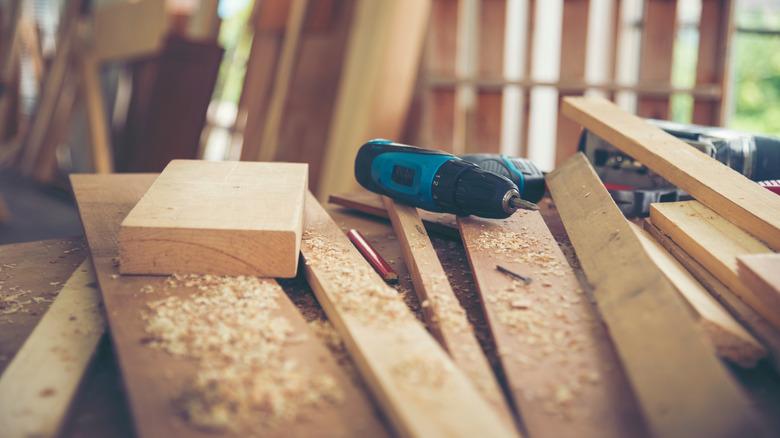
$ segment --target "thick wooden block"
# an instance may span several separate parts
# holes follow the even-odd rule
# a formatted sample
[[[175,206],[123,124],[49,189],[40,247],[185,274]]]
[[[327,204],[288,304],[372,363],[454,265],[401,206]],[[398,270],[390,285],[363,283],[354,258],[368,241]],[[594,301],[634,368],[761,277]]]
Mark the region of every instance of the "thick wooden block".
[[[122,222],[119,234],[120,270],[123,274],[161,274],[184,273],[227,275],[247,275],[289,278],[296,274],[301,237],[304,197],[307,187],[308,164],[296,163],[227,162],[211,162],[192,160],[173,160],[165,169],[138,203]]]

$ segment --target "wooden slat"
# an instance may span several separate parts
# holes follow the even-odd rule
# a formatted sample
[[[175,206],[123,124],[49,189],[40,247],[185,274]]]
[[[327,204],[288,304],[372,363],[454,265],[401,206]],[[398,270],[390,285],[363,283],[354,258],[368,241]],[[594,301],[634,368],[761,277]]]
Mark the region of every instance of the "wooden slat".
[[[738,272],[739,276],[748,286],[754,290],[761,290],[760,295],[773,296],[780,296],[780,254],[773,253],[771,254],[745,255],[737,257],[738,265]]]
[[[677,1],[671,0],[645,0],[639,70],[639,82],[655,84],[669,84],[671,79],[674,44],[677,26],[676,19]],[[639,116],[661,119],[669,119],[669,96],[657,97],[644,96],[640,94],[638,99],[637,112]]]
[[[560,68],[559,81],[585,80],[585,73],[588,27],[588,17],[590,5],[590,0],[564,0],[563,15]],[[582,130],[577,123],[563,116],[559,111],[557,118],[556,151],[556,163],[561,163],[577,151],[579,137]],[[566,95],[562,93],[560,100]]]
[[[758,433],[758,425],[744,396],[731,377],[715,357],[713,350],[672,285],[652,262],[584,155],[578,154],[546,177],[548,186],[583,269],[594,288],[594,296],[638,400],[651,434],[664,437],[717,436],[725,437]]]
[[[581,436],[586,437],[606,437],[643,436],[644,432],[636,404],[606,332],[596,312],[541,216],[538,212],[519,212],[504,220],[492,220],[469,217],[458,218],[459,227],[487,319],[515,405],[530,436],[541,437]],[[532,278],[531,284],[526,286],[496,269],[497,264]]]
[[[514,421],[501,389],[486,358],[475,336],[474,329],[470,323],[454,292],[431,241],[426,232],[416,208],[396,203],[392,199],[384,197],[384,204],[402,248],[404,261],[411,275],[414,288],[421,303],[428,328],[451,357],[454,362],[472,382],[483,397],[489,402],[508,428],[513,428]]]
[[[393,424],[397,433],[403,436],[514,436],[512,432],[504,426],[498,415],[480,395],[462,372],[458,370],[442,349],[413,315],[396,291],[386,285],[352,245],[338,226],[311,194],[307,199],[305,217],[305,233],[301,251],[306,263],[306,277],[328,317],[344,340],[347,348],[384,412]]]
[[[94,173],[112,173],[114,169],[113,152],[111,145],[109,131],[109,123],[105,106],[100,78],[100,64],[97,57],[87,48],[83,48],[79,56],[79,72],[82,82],[81,86],[87,114],[91,146],[91,154]]]
[[[598,136],[634,158],[673,184],[684,190],[720,215],[762,240],[773,249],[780,250],[780,198],[742,175],[672,136],[651,125],[639,118],[625,112],[606,100],[593,98],[566,98],[564,102],[564,113]]]
[[[728,110],[724,104],[727,100],[725,94],[729,86],[729,65],[731,42],[734,30],[733,17],[736,2],[731,0],[702,0],[701,5],[701,13],[699,25],[699,41],[696,74],[696,85],[714,84],[721,88],[723,94],[719,100],[694,99],[692,123],[716,126],[725,124],[725,115]]]
[[[453,76],[455,69],[456,35],[458,2],[450,0],[433,0],[430,17],[426,46],[423,59],[422,72],[426,79],[431,75],[444,75]],[[425,81],[423,87],[423,145],[451,151],[453,146],[455,95],[454,89],[431,89]]]
[[[105,330],[105,320],[100,307],[100,296],[95,284],[95,278],[91,261],[86,259],[76,270],[67,281],[48,310],[0,378],[0,422],[5,437],[55,437],[63,424],[65,416]]]
[[[651,204],[650,214],[651,222],[669,236],[688,253],[755,310],[780,329],[780,296],[763,290],[752,289],[746,286],[739,277],[737,259],[739,255],[771,253],[771,250],[759,241],[696,201],[683,202]]]
[[[752,367],[767,354],[765,348],[734,319],[680,263],[667,251],[646,231],[631,222],[632,229],[640,240],[644,249],[656,265],[674,286],[687,303],[696,316],[702,329],[707,335],[714,346],[719,357],[729,360],[744,367]]]
[[[506,4],[506,0],[483,0],[480,7],[479,40],[479,45],[477,73],[479,77],[500,77],[503,72],[503,63]],[[474,131],[466,146],[467,152],[492,153],[498,153],[500,149],[502,116],[502,92],[498,90],[494,92],[477,90],[476,111],[474,121]]]
[[[114,346],[121,368],[137,432],[141,436],[171,436],[210,437],[219,436],[212,430],[198,429],[187,424],[174,404],[196,375],[198,365],[189,359],[171,355],[160,349],[154,349],[139,341],[148,338],[144,317],[150,303],[166,297],[186,298],[197,292],[197,287],[167,288],[165,277],[119,276],[114,260],[118,255],[116,243],[120,222],[149,188],[156,176],[152,174],[74,175],[71,180],[93,259],[105,306]],[[334,404],[324,404],[304,412],[307,421],[285,421],[275,427],[269,426],[259,418],[257,424],[235,425],[253,429],[255,433],[267,436],[311,436],[327,431],[335,435],[356,436],[384,436],[385,432],[375,415],[369,400],[336,363],[332,356],[310,331],[305,321],[285,293],[279,293],[272,315],[286,321],[294,332],[303,335],[298,342],[283,346],[283,355],[311,375],[330,375],[343,395],[342,401]],[[222,431],[221,436],[242,436],[239,432]],[[142,288],[153,291],[148,293],[142,292]]]
[[[656,227],[652,225],[649,221],[645,221],[644,228],[671,254],[722,304],[743,324],[747,327],[754,336],[758,338],[769,351],[776,369],[780,369],[780,361],[776,360],[780,357],[780,332],[715,277],[703,266],[690,256],[683,249]]]

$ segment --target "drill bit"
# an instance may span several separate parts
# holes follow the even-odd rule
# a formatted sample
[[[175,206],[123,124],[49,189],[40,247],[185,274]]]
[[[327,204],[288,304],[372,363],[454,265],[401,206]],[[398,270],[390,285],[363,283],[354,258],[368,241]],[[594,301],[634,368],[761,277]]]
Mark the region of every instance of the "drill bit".
[[[539,209],[538,205],[532,202],[523,199],[519,197],[513,197],[510,201],[510,205],[516,209],[535,210]]]

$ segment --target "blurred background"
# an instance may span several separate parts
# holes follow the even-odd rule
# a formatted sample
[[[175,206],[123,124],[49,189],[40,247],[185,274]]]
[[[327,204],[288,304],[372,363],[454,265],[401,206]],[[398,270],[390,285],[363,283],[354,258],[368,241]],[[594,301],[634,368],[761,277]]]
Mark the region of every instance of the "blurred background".
[[[570,95],[600,95],[643,117],[728,127],[759,133],[780,134],[780,0],[130,0],[0,0],[0,244],[82,234],[69,192],[67,175],[74,172],[158,172],[173,158],[301,161],[310,163],[310,189],[320,196],[354,188],[352,169],[355,151],[367,139],[378,137],[454,152],[495,152],[530,157],[546,171],[576,151],[580,128],[559,115],[560,98]]]

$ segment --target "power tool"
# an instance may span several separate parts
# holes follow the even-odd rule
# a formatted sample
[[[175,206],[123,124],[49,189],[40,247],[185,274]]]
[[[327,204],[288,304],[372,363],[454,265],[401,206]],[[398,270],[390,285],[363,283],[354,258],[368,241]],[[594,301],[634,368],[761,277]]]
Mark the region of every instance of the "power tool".
[[[361,146],[355,161],[355,175],[358,182],[370,191],[390,197],[405,204],[431,211],[451,213],[459,215],[473,215],[488,218],[507,218],[519,209],[537,209],[536,204],[544,194],[544,178],[542,172],[530,161],[493,155],[475,154],[460,158],[449,153],[396,143],[386,139],[374,139]]]

